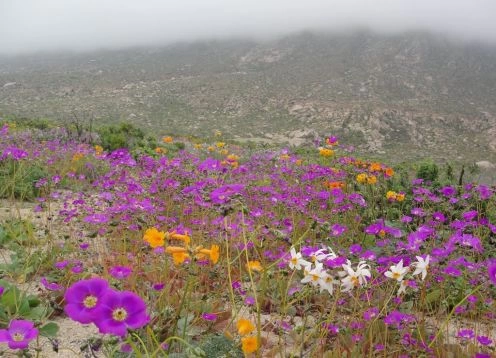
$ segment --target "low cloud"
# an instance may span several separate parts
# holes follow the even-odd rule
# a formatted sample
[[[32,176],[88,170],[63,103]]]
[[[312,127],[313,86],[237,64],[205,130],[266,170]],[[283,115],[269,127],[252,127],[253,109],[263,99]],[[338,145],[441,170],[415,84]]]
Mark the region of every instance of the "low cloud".
[[[242,37],[265,39],[307,29],[312,30],[345,30],[357,27],[365,27],[380,32],[394,33],[409,30],[423,30],[445,33],[452,36],[496,43],[496,0],[332,0],[180,0],[0,0],[0,54],[10,54],[65,50],[83,51],[104,48],[116,48],[133,46],[166,44],[171,42]]]

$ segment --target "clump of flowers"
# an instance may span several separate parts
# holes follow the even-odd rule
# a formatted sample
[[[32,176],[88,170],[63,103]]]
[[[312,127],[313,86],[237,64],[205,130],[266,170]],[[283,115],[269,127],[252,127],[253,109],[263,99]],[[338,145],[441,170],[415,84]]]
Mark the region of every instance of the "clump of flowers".
[[[83,324],[94,323],[99,329],[101,333],[108,333],[123,337],[127,334],[127,329],[137,329],[146,325],[150,319],[146,312],[146,304],[139,296],[132,292],[128,291],[117,291],[111,288],[105,280],[98,278],[78,281],[68,288],[65,294],[65,300],[66,302],[65,311],[70,318]]]
[[[405,198],[405,194],[401,192],[399,193],[398,193],[394,191],[388,191],[386,194],[386,199],[391,202],[403,202]]]

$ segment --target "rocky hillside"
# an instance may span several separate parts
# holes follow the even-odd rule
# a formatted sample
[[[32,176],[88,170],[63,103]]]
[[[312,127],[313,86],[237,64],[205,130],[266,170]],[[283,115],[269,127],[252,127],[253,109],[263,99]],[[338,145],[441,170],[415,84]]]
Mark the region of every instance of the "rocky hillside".
[[[168,132],[203,135],[219,129],[240,140],[300,143],[319,134],[333,133],[363,150],[383,154],[394,154],[397,160],[427,155],[441,158],[496,161],[496,48],[480,44],[467,44],[424,33],[411,33],[394,36],[385,36],[367,32],[358,32],[351,34],[325,34],[303,33],[269,42],[231,41],[179,44],[158,48],[141,48],[80,54],[58,54],[0,59],[0,113],[34,117],[46,116],[68,121],[74,113],[103,120],[130,119],[139,124],[164,134]]]

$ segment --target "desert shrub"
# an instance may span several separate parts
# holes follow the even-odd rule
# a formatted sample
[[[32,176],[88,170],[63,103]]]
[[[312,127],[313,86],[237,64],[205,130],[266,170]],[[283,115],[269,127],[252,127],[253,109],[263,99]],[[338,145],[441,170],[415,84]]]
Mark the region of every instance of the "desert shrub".
[[[433,182],[437,179],[439,174],[439,170],[438,165],[431,161],[427,161],[420,164],[417,170],[417,178],[422,179]]]
[[[145,132],[129,123],[121,123],[116,125],[109,125],[101,128],[97,131],[99,135],[102,147],[106,150],[112,151],[121,148],[133,149],[137,146],[142,146],[145,138]]]

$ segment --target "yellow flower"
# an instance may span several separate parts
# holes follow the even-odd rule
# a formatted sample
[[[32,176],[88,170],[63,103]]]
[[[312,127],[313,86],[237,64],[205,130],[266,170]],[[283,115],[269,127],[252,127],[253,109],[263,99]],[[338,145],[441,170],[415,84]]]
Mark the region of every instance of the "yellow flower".
[[[397,193],[393,191],[388,191],[386,194],[386,198],[389,200],[393,201],[397,199]]]
[[[400,202],[404,201],[405,197],[405,194],[403,193],[399,193],[396,195],[396,199],[399,203]]]
[[[190,257],[188,253],[182,252],[177,252],[172,254],[174,264],[176,265],[180,265],[181,264],[187,259]]]
[[[244,353],[252,353],[256,351],[259,347],[258,341],[257,337],[253,336],[248,336],[250,337],[245,337],[241,339],[242,345],[242,349]]]
[[[234,154],[229,154],[226,159],[228,160],[226,161],[233,162],[234,162],[238,160],[239,158],[240,157]]]
[[[211,249],[200,249],[199,252],[200,254],[209,256],[209,260],[214,264],[216,264],[218,262],[219,258],[220,247],[217,245],[213,245],[212,244]]]
[[[246,269],[249,271],[255,271],[259,272],[263,270],[261,263],[258,261],[248,261],[246,264]]]
[[[217,147],[218,148],[223,148],[225,147],[225,143],[223,142],[218,142],[215,144]]]
[[[202,144],[195,144],[194,147],[196,149],[202,149]]]
[[[73,162],[77,162],[78,161],[84,157],[84,154],[82,153],[77,152],[73,155],[72,160]]]
[[[228,150],[226,149],[222,149],[219,153],[222,155],[227,155],[228,154]]]
[[[173,138],[170,136],[165,136],[167,137],[163,137],[162,140],[165,143],[171,143],[173,142]]]
[[[363,173],[359,173],[361,174],[358,174],[356,178],[357,182],[362,184],[366,182],[368,177],[367,174]]]
[[[165,252],[170,254],[187,253],[187,249],[183,247],[177,246],[168,246],[165,248]]]
[[[187,235],[182,234],[178,234],[174,232],[172,232],[169,237],[172,239],[179,240],[183,241],[186,245],[189,245],[191,240],[189,236]]]
[[[255,326],[249,320],[245,319],[241,319],[237,322],[236,326],[239,334],[242,336],[246,335],[254,331],[255,330]]]
[[[161,231],[159,231],[155,228],[146,229],[143,239],[150,244],[151,247],[154,248],[164,245],[165,233]]]
[[[375,175],[371,175],[367,177],[367,183],[370,184],[375,184],[377,181],[377,177]]]
[[[98,157],[99,156],[103,153],[103,147],[99,146],[101,145],[96,145],[94,146],[95,152],[95,153]]]
[[[162,148],[158,147],[156,149],[155,147],[155,151],[158,155],[159,154],[163,152]]]
[[[334,155],[334,151],[330,149],[326,148],[319,148],[319,154],[324,157],[330,157]]]
[[[295,162],[296,165],[299,166],[302,164],[302,159],[297,159]]]
[[[210,146],[206,149],[211,152],[215,150],[215,147],[211,146]]]

